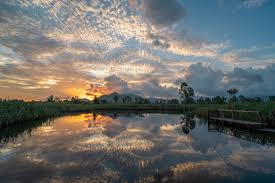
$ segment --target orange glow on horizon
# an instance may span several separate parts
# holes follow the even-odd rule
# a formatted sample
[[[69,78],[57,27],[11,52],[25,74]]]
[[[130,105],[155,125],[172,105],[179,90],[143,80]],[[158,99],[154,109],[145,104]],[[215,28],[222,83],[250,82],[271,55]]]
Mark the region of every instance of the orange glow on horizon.
[[[98,97],[102,96],[103,94],[104,96],[104,93],[98,92],[93,92],[91,95],[90,92],[88,96],[87,93],[88,93],[86,89],[78,89],[74,88],[72,89],[68,89],[67,92],[69,96],[76,96],[81,99],[85,99],[84,98],[91,100],[94,100],[95,96]]]

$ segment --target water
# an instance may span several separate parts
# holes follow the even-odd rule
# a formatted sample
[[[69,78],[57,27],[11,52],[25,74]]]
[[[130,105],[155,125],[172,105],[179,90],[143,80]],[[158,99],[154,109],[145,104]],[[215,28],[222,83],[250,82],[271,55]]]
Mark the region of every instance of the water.
[[[47,183],[74,182],[183,182],[275,182],[275,149],[273,137],[256,134],[208,124],[206,121],[195,117],[171,114],[84,114],[59,118],[19,134],[2,132],[0,148],[0,183],[19,182],[24,182],[28,183],[35,182]]]

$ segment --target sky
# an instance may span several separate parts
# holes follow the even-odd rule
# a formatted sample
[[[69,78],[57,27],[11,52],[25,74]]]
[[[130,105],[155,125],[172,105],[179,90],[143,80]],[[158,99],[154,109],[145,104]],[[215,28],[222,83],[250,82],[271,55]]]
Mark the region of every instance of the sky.
[[[196,96],[214,96],[219,95],[226,96],[226,90],[233,87],[239,89],[239,94],[250,96],[268,96],[275,95],[275,1],[269,0],[124,0],[0,0],[0,98],[14,98],[28,100],[42,100],[52,94],[61,98],[68,98],[75,96],[82,98],[90,98],[114,92],[123,93],[132,93],[147,97],[157,97],[172,98],[178,96],[178,87],[181,82],[187,82],[195,91]]]

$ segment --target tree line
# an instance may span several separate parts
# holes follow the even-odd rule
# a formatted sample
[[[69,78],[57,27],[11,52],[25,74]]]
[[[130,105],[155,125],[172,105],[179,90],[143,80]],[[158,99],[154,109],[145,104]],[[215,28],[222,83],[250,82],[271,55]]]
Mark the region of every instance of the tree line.
[[[260,103],[265,101],[262,98],[258,97],[252,97],[254,98],[248,97],[243,96],[245,95],[239,95],[237,98],[236,94],[240,91],[236,88],[233,88],[229,89],[226,91],[229,95],[231,97],[227,98],[223,96],[207,97],[203,97],[203,96],[195,98],[195,93],[193,88],[189,86],[188,85],[186,82],[183,82],[180,86],[179,90],[180,100],[181,98],[181,103],[188,104],[196,104],[194,103],[201,104],[218,104],[235,103],[237,102],[242,103],[251,102]],[[275,96],[270,96],[268,97],[269,101],[275,101]]]
[[[229,95],[231,97],[227,98],[223,96],[205,97],[201,96],[197,97],[195,97],[195,93],[194,89],[185,82],[183,82],[180,86],[178,91],[179,97],[179,99],[175,98],[170,99],[166,99],[160,98],[153,101],[151,101],[148,99],[140,97],[136,97],[132,98],[129,96],[124,96],[120,97],[116,95],[114,96],[113,97],[113,102],[110,102],[116,104],[120,103],[121,104],[214,104],[239,103],[249,103],[253,102],[258,103],[264,102],[262,98],[258,97],[246,97],[243,95],[236,96],[239,91],[237,88],[233,88],[229,89],[226,91]],[[46,100],[46,102],[63,102],[81,104],[85,103],[104,104],[111,103],[103,99],[99,100],[97,96],[95,96],[93,101],[86,99],[81,99],[76,96],[73,97],[69,100],[62,100],[59,98],[52,95],[50,95]],[[269,99],[271,101],[275,101],[275,96],[270,96]]]

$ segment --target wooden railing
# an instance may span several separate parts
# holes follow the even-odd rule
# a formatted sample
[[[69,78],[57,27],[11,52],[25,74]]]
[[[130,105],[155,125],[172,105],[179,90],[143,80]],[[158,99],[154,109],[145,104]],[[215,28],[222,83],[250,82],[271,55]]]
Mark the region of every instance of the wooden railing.
[[[209,111],[208,114],[208,119],[209,121],[224,122],[232,124],[241,125],[252,126],[259,127],[267,125],[265,124],[264,123],[262,117],[261,112],[257,111],[251,111],[239,110],[235,110],[217,109],[219,110]]]
[[[275,145],[275,136],[268,133],[257,132],[255,131],[244,130],[242,129],[229,126],[224,126],[217,123],[210,123],[208,126],[208,131],[211,132],[217,132],[222,133],[233,136],[250,141],[257,143],[263,144],[274,145]]]
[[[258,122],[263,123],[263,121],[262,117],[261,112],[257,111],[253,111],[239,110],[230,110],[218,109],[219,114],[220,112],[221,117],[224,117],[224,113],[227,112],[231,114],[231,119],[234,119],[234,114],[239,113],[252,113],[256,114],[256,115],[258,119],[257,123]]]
[[[272,122],[274,126],[275,124],[275,111],[272,111]]]

